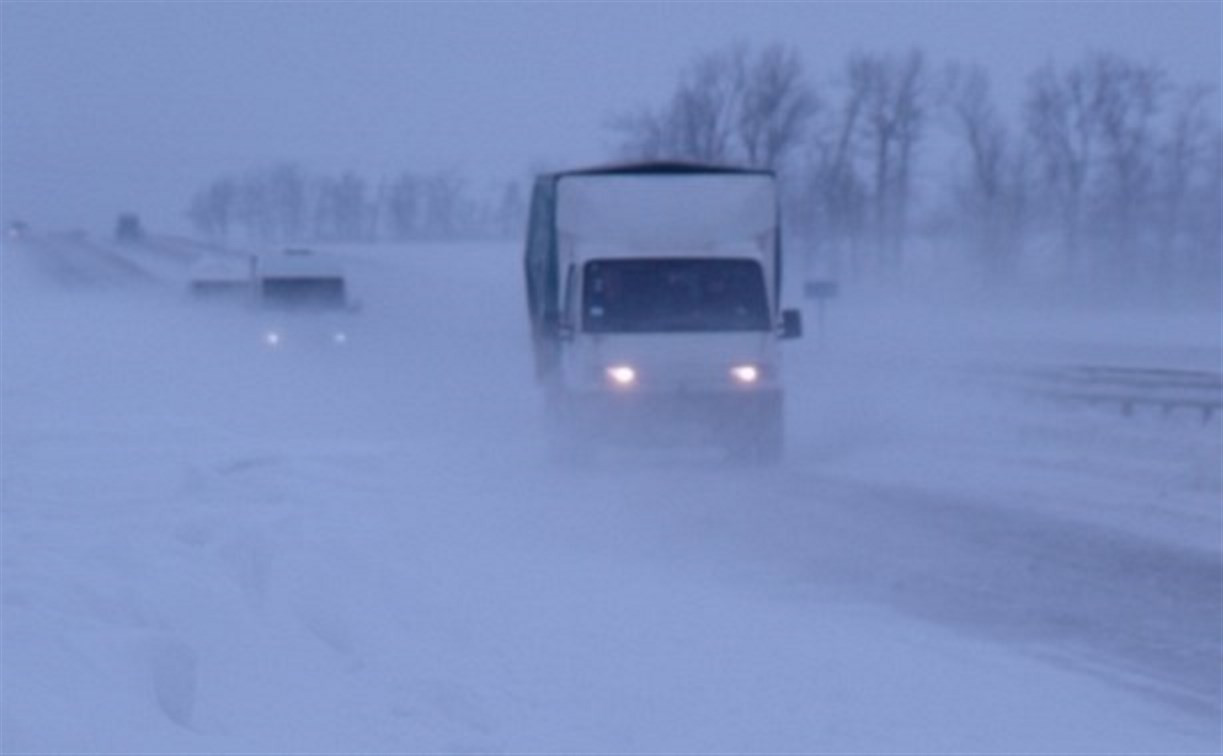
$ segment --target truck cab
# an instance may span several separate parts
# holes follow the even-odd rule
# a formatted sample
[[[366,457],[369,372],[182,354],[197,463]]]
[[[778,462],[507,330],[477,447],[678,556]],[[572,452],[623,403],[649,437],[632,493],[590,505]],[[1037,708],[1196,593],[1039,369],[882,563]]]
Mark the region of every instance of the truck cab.
[[[779,215],[775,177],[771,172],[674,163],[651,163],[564,172],[542,176],[536,181],[524,261],[537,376],[546,393],[550,424],[560,446],[600,443],[717,445],[739,456],[771,461],[782,455],[784,415],[779,340],[801,334],[800,315],[780,307],[781,271]]]

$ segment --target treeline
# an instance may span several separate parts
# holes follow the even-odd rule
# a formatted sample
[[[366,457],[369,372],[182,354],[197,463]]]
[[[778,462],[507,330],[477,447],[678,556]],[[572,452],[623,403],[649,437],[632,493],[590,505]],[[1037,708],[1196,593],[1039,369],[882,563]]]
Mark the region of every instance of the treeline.
[[[736,45],[698,55],[681,74],[670,97],[657,107],[616,115],[608,123],[620,147],[611,160],[672,159],[771,168],[782,178],[788,248],[801,250],[821,273],[844,280],[878,281],[935,269],[989,283],[1030,282],[1085,288],[1127,284],[1173,296],[1203,294],[1218,298],[1223,265],[1223,145],[1218,94],[1196,84],[1175,83],[1161,67],[1112,53],[1092,53],[1067,66],[1045,65],[1029,74],[1017,102],[998,103],[987,70],[978,65],[932,64],[921,51],[852,54],[841,67],[818,79],[808,75],[793,47]],[[478,191],[455,173],[419,174],[407,171],[372,181],[351,171],[330,175],[308,172],[296,163],[282,163],[216,179],[195,194],[188,216],[201,234],[260,242],[406,240],[463,237],[518,237],[525,222],[528,182],[509,181]]]
[[[373,182],[352,171],[331,175],[308,172],[296,163],[284,162],[216,179],[195,194],[187,214],[198,232],[214,238],[234,238],[260,243],[307,241],[361,242],[469,237],[504,237],[521,233],[527,203],[520,185],[511,181],[477,193],[462,177],[446,172],[424,175],[407,172]]]
[[[1002,107],[995,99],[986,69],[970,65],[933,66],[921,52],[854,54],[828,78],[817,81],[805,74],[797,51],[777,44],[757,50],[741,45],[699,55],[679,78],[672,96],[660,106],[617,116],[610,125],[620,139],[622,159],[682,159],[770,168],[782,175],[790,237],[830,274],[848,280],[897,277],[919,259],[995,282],[1024,280],[1068,284],[1078,289],[1104,284],[1134,284],[1171,295],[1199,292],[1218,297],[1223,251],[1223,145],[1217,94],[1196,85],[1177,85],[1161,67],[1110,53],[1094,53],[1067,67],[1045,65],[1028,76],[1021,101]]]

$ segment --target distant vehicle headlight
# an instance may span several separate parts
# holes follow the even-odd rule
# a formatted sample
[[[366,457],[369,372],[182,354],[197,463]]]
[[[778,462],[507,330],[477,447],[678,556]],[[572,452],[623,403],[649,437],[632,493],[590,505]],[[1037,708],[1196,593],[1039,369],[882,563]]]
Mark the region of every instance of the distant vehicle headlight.
[[[730,371],[731,376],[735,382],[746,385],[754,384],[758,382],[761,376],[761,370],[755,365],[747,364],[733,366]]]
[[[635,369],[627,365],[614,365],[606,368],[605,374],[610,382],[615,386],[626,387],[633,385],[636,381],[637,377]]]
[[[274,330],[270,330],[264,333],[264,342],[269,346],[274,347],[280,345],[282,338],[280,333]]]
[[[332,337],[333,342],[338,345],[342,345],[347,343],[348,339],[347,334],[343,331],[336,331]]]

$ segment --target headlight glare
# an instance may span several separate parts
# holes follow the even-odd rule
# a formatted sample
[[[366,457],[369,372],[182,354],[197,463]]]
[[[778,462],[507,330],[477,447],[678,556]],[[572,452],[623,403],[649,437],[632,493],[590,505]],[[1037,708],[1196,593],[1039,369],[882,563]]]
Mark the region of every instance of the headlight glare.
[[[607,377],[612,384],[617,386],[626,387],[635,383],[637,378],[635,369],[628,365],[615,365],[607,367],[605,372]]]
[[[731,368],[730,373],[733,379],[738,383],[747,385],[754,384],[759,381],[761,375],[761,371],[756,365],[748,364],[741,364]]]

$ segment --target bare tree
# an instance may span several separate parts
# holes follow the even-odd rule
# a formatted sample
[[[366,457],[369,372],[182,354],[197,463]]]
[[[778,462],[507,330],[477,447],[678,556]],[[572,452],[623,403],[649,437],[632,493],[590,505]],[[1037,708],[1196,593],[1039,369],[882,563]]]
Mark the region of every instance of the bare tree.
[[[262,170],[249,170],[238,185],[236,201],[236,218],[239,224],[244,227],[248,239],[264,243],[274,240],[274,225],[271,199],[269,195],[267,183],[262,178]]]
[[[684,157],[705,162],[728,162],[732,160],[732,141],[742,107],[746,76],[746,51],[742,46],[711,53],[697,59],[681,82],[673,98],[667,120],[673,135],[675,152]]]
[[[817,106],[817,99],[805,81],[797,52],[775,44],[755,55],[743,44],[699,55],[685,71],[667,105],[656,111],[647,109],[613,119],[610,126],[621,134],[621,152],[633,159],[675,159],[781,169],[785,157],[799,145],[806,126]]]
[[[1181,210],[1174,235],[1179,241],[1179,271],[1185,290],[1206,294],[1215,306],[1223,305],[1220,283],[1223,279],[1223,130],[1217,121],[1205,120],[1201,127],[1200,142],[1196,134],[1191,148],[1195,158],[1191,174],[1187,178],[1188,189],[1181,201]]]
[[[392,238],[402,240],[410,239],[419,232],[420,225],[421,193],[420,180],[411,173],[403,172],[391,183],[386,196],[388,223]]]
[[[762,51],[746,71],[737,127],[737,135],[749,165],[780,170],[785,160],[801,141],[808,123],[818,108],[818,100],[813,90],[805,81],[801,63],[796,52],[780,45],[772,45]]]
[[[952,66],[947,70],[943,103],[952,129],[965,156],[967,167],[955,188],[956,198],[963,214],[963,225],[971,229],[975,255],[983,264],[986,273],[994,282],[1015,274],[1023,215],[1023,179],[1016,173],[1022,166],[1010,145],[1009,133],[991,97],[988,75],[980,66]]]
[[[518,181],[509,181],[504,183],[494,214],[493,226],[496,233],[501,236],[517,236],[524,230],[527,211],[527,202],[522,188]]]
[[[218,238],[227,237],[235,220],[238,189],[235,181],[227,176],[214,181],[194,196],[188,211],[188,216],[197,230],[209,237]]]
[[[443,238],[455,235],[463,225],[464,202],[463,198],[464,182],[458,175],[448,172],[439,172],[425,179],[423,183],[424,222],[424,231],[429,235],[436,238]]]
[[[1141,269],[1138,253],[1141,243],[1140,232],[1146,225],[1149,193],[1154,171],[1156,133],[1155,129],[1165,87],[1165,74],[1156,67],[1134,63],[1114,55],[1096,55],[1087,63],[1089,80],[1093,90],[1093,117],[1098,126],[1100,147],[1100,170],[1098,174],[1096,228],[1104,232],[1101,250],[1106,256],[1097,262],[1127,282],[1146,271]]]
[[[855,153],[864,98],[861,90],[847,85],[842,102],[817,114],[817,126],[811,138],[806,178],[800,200],[801,211],[795,214],[802,222],[803,230],[815,245],[814,252],[832,275],[841,275],[848,259],[850,275],[856,276],[861,273],[860,245],[865,226],[865,212],[868,190],[855,165]]]
[[[649,109],[641,109],[636,112],[614,116],[608,121],[608,127],[620,134],[621,143],[618,151],[627,159],[640,160],[656,160],[678,157],[671,146],[665,111],[657,113]],[[548,169],[541,168],[534,173],[545,173]]]
[[[912,192],[913,166],[916,148],[921,138],[926,115],[928,94],[924,74],[924,59],[920,52],[913,51],[903,56],[856,54],[850,60],[846,74],[853,99],[861,99],[861,119],[858,123],[872,179],[870,191],[877,253],[884,269],[894,271],[901,265]]]
[[[1072,277],[1090,273],[1090,281],[1106,280],[1132,287],[1167,289],[1176,275],[1175,246],[1194,184],[1193,175],[1204,154],[1205,124],[1200,95],[1189,95],[1168,118],[1164,113],[1171,87],[1164,71],[1157,66],[1135,62],[1114,54],[1096,52],[1062,72],[1046,65],[1030,81],[1025,123],[1032,148],[1041,163],[1041,188],[1061,229],[1067,268]]]
[[[335,178],[324,178],[318,181],[318,198],[315,210],[315,238],[327,240],[350,241],[367,240],[371,237],[369,223],[371,205],[367,198],[367,186],[365,180],[352,171],[348,171]]]
[[[305,234],[306,204],[306,179],[300,167],[295,164],[286,162],[274,165],[261,174],[251,179],[264,185],[263,192],[266,198],[268,212],[270,216],[268,223],[272,236],[279,240],[298,240]]]
[[[1029,91],[1024,110],[1026,132],[1032,146],[1034,158],[1041,164],[1041,195],[1046,198],[1047,208],[1057,215],[1063,239],[1063,252],[1068,274],[1075,277],[1081,264],[1084,212],[1091,168],[1098,148],[1098,129],[1095,121],[1094,100],[1088,74],[1080,65],[1063,73],[1047,64],[1031,76],[1028,83]]]
[[[1219,300],[1221,293],[1218,285],[1223,275],[1223,130],[1216,122],[1205,166],[1204,184],[1200,192],[1201,218],[1197,226],[1200,230],[1197,247],[1201,261],[1197,280],[1213,282],[1212,294],[1215,305],[1223,304]]]
[[[1191,269],[1188,228],[1192,223],[1194,194],[1200,190],[1209,195],[1208,183],[1199,180],[1220,172],[1219,164],[1211,162],[1212,125],[1208,107],[1211,91],[1198,85],[1180,93],[1176,99],[1167,132],[1156,149],[1157,161],[1155,170],[1156,214],[1154,225],[1157,230],[1156,247],[1157,279],[1161,288],[1168,294],[1177,281],[1191,275]],[[1216,189],[1215,207],[1219,207]]]

